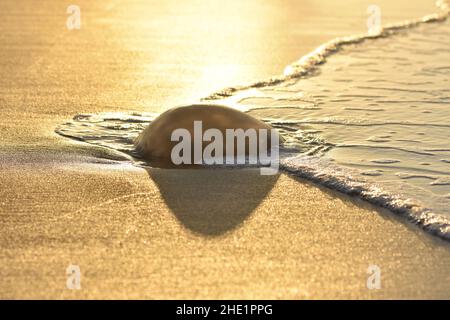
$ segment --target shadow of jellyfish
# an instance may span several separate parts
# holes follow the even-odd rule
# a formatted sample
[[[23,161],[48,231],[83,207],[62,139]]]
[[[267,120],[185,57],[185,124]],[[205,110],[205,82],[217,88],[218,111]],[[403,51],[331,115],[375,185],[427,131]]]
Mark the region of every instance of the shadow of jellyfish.
[[[171,169],[158,169],[150,168],[146,170],[150,177],[157,185],[165,202],[180,222],[187,228],[195,233],[207,236],[218,236],[236,228],[245,220],[262,201],[274,186],[280,174],[272,175],[261,175],[259,169]]]

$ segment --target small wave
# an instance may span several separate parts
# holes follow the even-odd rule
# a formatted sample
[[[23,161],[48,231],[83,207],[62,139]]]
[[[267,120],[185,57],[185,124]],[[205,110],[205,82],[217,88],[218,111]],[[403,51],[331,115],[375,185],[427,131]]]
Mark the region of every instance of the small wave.
[[[398,163],[402,161],[395,159],[374,159],[376,160],[372,160],[370,161],[374,163],[385,164],[389,164]]]
[[[295,175],[339,191],[346,194],[357,196],[375,205],[386,208],[395,213],[408,218],[408,220],[416,224],[425,230],[446,240],[450,240],[450,221],[445,217],[434,212],[413,200],[394,193],[383,190],[383,188],[371,182],[359,178],[359,172],[353,171],[336,165],[325,158],[298,155],[294,157],[286,159],[281,162],[281,168]]]
[[[389,37],[399,31],[416,27],[428,23],[432,23],[446,20],[450,11],[450,6],[448,1],[444,0],[436,1],[436,5],[439,11],[438,13],[430,14],[416,20],[406,21],[385,26],[375,31],[377,32],[370,31],[366,34],[336,38],[320,46],[312,52],[304,56],[299,60],[291,64],[286,67],[282,76],[273,77],[269,79],[248,85],[238,86],[226,88],[207,96],[202,100],[220,100],[235,95],[237,92],[254,88],[262,88],[272,86],[288,84],[296,81],[300,78],[312,75],[316,71],[317,67],[325,63],[328,57],[340,51],[343,47],[360,43],[367,40]]]
[[[338,119],[334,117],[333,118],[317,119],[291,120],[290,123],[303,124],[322,124],[331,125],[350,126],[363,127],[388,126],[397,125],[401,126],[422,127],[433,127],[450,128],[450,124],[444,123],[413,122],[409,121],[378,121],[374,120],[370,121],[359,119]]]

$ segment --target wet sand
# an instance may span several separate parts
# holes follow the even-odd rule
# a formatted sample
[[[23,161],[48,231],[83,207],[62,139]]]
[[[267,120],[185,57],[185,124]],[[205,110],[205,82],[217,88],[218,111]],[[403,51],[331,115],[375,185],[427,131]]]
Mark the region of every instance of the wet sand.
[[[28,162],[2,169],[9,190],[2,190],[1,216],[2,220],[0,273],[2,281],[0,295],[4,298],[299,298],[448,298],[450,251],[447,243],[429,236],[388,212],[379,210],[364,203],[283,174],[279,176],[261,176],[258,170],[144,170],[121,164],[93,164],[94,159],[85,157],[74,163],[60,157],[55,165],[37,155]],[[65,271],[69,264],[79,265],[82,274],[80,291],[67,290]],[[367,290],[367,267],[376,263],[381,269],[382,289]]]
[[[201,2],[182,5],[169,1],[144,5],[142,1],[108,1],[95,4],[79,0],[83,18],[81,31],[69,31],[65,28],[66,6],[54,0],[37,3],[4,1],[0,5],[0,27],[6,31],[1,38],[0,117],[0,220],[0,298],[450,298],[449,244],[428,235],[389,213],[353,199],[283,174],[276,177],[261,177],[259,171],[195,170],[145,170],[111,160],[101,160],[107,151],[59,137],[54,132],[55,127],[78,113],[109,111],[160,111],[173,105],[189,103],[220,88],[261,79],[280,72],[288,64],[327,40],[338,36],[365,31],[367,1],[355,1],[349,4],[293,2],[299,11],[272,3],[261,7],[251,2],[229,2],[225,9],[215,0],[206,6]],[[432,1],[422,1],[413,7],[407,1],[383,2],[383,22],[416,17],[435,10]],[[66,269],[69,264],[79,264],[82,274],[81,291],[66,290]],[[382,273],[382,290],[367,290],[367,269],[370,264],[379,265]]]

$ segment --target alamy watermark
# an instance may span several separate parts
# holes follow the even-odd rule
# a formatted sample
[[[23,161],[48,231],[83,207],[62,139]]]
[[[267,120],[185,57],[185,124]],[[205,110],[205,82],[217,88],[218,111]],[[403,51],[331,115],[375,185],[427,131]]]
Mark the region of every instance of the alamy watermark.
[[[381,270],[379,266],[375,265],[369,265],[367,272],[369,276],[366,283],[368,289],[370,290],[377,289],[381,289]]]
[[[369,16],[367,19],[366,23],[368,30],[369,34],[373,34],[378,33],[381,31],[381,10],[379,6],[373,4],[369,6],[368,7],[366,11]]]
[[[79,266],[78,265],[74,265],[70,264],[66,270],[67,279],[66,281],[66,285],[67,289],[74,290],[80,290],[81,288],[81,270]]]
[[[272,175],[277,173],[279,168],[279,137],[278,132],[274,129],[225,129],[225,137],[221,130],[213,128],[208,129],[203,132],[203,128],[202,121],[194,121],[194,136],[192,137],[190,131],[184,128],[180,128],[173,131],[171,135],[171,141],[179,142],[171,149],[171,160],[173,164],[178,165],[186,164],[205,165],[231,165],[235,164],[240,165],[246,164],[255,165],[262,165],[260,171],[262,175]],[[204,142],[210,142],[204,147],[203,149]],[[268,143],[270,140],[270,147]]]
[[[66,13],[69,14],[69,15],[66,21],[66,26],[68,30],[79,30],[81,27],[81,10],[79,6],[77,5],[72,5],[74,4],[67,6]]]

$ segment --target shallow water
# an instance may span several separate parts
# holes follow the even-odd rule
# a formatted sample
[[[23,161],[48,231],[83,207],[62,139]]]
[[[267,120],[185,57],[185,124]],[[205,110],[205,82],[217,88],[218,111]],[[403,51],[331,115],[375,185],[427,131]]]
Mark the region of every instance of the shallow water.
[[[422,20],[408,22],[386,29],[378,35],[361,37],[357,36],[336,40],[287,68],[285,75],[247,87],[229,89],[206,98],[205,102],[227,104],[247,112],[272,124],[286,139],[282,154],[282,167],[286,170],[348,193],[356,194],[370,201],[405,215],[429,231],[450,240],[450,40],[450,21],[441,21],[445,13],[440,16],[432,16],[424,19],[430,23],[418,23]],[[156,114],[126,114],[78,115],[73,121],[57,128],[58,133],[85,141],[119,150],[135,156],[131,142]]]
[[[324,165],[324,169],[317,168],[318,174],[326,172],[331,175],[336,168],[347,168],[351,179],[342,177],[341,188],[347,190],[352,178],[365,183],[364,196],[371,198],[369,184],[378,185],[390,199],[374,201],[400,211],[409,211],[408,206],[414,206],[416,213],[412,218],[417,222],[428,225],[438,233],[448,236],[449,229],[446,219],[440,219],[438,224],[430,211],[450,218],[450,43],[450,24],[448,20],[400,30],[389,36],[347,45],[341,48],[338,54],[331,55],[323,65],[313,70],[313,75],[294,81],[287,81],[280,84],[240,91],[237,103],[250,110],[253,115],[268,118],[276,118],[280,123],[287,122],[293,127],[312,132],[332,146],[325,158],[333,162],[335,169]],[[305,160],[290,161],[289,168],[304,164]],[[428,217],[422,216],[423,212],[428,212]]]

